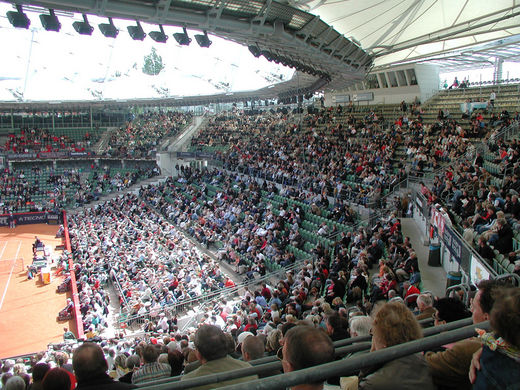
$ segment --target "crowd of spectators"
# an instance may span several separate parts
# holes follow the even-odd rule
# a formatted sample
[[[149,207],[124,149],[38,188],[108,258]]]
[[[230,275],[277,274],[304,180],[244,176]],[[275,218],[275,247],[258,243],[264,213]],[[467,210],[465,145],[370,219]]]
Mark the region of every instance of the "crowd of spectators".
[[[423,172],[445,163],[451,164],[442,177],[437,177],[432,190],[423,185],[422,192],[433,203],[443,199],[465,218],[466,224],[499,246],[504,240],[504,226],[516,225],[517,204],[518,142],[496,141],[497,163],[512,175],[502,187],[493,186],[480,155],[474,165],[456,161],[471,145],[458,123],[444,117],[432,126],[424,126],[419,118],[410,121],[405,114],[387,128],[383,119],[370,112],[361,122],[350,116],[343,122],[340,109],[333,108],[305,115],[299,125],[289,115],[272,113],[252,117],[238,112],[222,114],[211,121],[208,131],[193,140],[193,147],[223,145],[229,148],[218,153],[226,169],[236,171],[182,169],[178,179],[169,178],[163,183],[142,188],[139,196],[126,194],[71,219],[70,227],[81,303],[88,338],[100,342],[105,349],[106,367],[114,378],[134,383],[192,372],[187,378],[204,375],[212,361],[227,358],[225,352],[248,361],[251,355],[280,354],[285,372],[302,369],[290,347],[299,336],[289,328],[317,328],[335,340],[372,333],[372,351],[423,337],[417,319],[432,318],[437,326],[470,315],[458,296],[436,300],[429,294],[420,294],[421,277],[417,258],[408,238],[401,236],[399,220],[394,213],[382,218],[371,228],[362,227],[332,236],[335,242],[330,249],[319,244],[312,249],[312,259],[303,262],[300,270],[290,271],[274,285],[267,282],[256,288],[246,288],[238,303],[218,301],[201,319],[197,331],[179,332],[176,315],[163,308],[227,285],[217,262],[201,254],[176,230],[170,221],[206,245],[221,242],[220,257],[239,266],[246,258],[252,266],[251,274],[265,274],[267,259],[285,267],[297,261],[288,246],[303,248],[304,240],[299,233],[307,211],[288,202],[276,207],[268,200],[279,194],[328,211],[336,221],[352,222],[352,213],[341,200],[347,198],[363,204],[406,175],[405,163],[394,165],[396,148],[403,145],[413,170]],[[400,388],[471,388],[468,375],[472,353],[484,345],[481,364],[488,364],[494,337],[484,333],[479,342],[472,340],[472,346],[432,352],[425,359],[417,354],[359,372],[360,389],[379,389],[391,383]],[[506,367],[518,365],[518,340],[503,326],[505,310],[516,315],[508,324],[519,331],[517,292],[500,287],[507,303],[493,311],[495,282],[480,285],[471,305],[474,323],[495,317],[492,327],[505,340]],[[124,338],[105,340],[96,336],[106,324],[108,301],[102,285],[113,279],[121,288],[121,303],[130,308],[129,314],[147,314],[146,335],[136,339]],[[482,135],[488,130],[482,118],[474,117],[473,135]],[[261,353],[247,349],[258,336],[262,343]],[[484,379],[477,374],[470,379],[477,383],[497,378],[493,373]],[[227,348],[216,348],[209,339],[222,339]],[[346,185],[349,175],[355,175],[355,185]],[[71,352],[78,345],[70,344],[60,348]],[[499,252],[508,254],[511,249],[508,245]],[[158,141],[145,137],[150,146]],[[133,150],[146,151],[142,144]],[[261,175],[268,181],[250,178]],[[210,186],[217,189],[210,197]]]
[[[469,310],[457,296],[433,299],[427,294],[419,295],[417,302],[428,307],[417,310],[406,297],[405,291],[388,300],[380,300],[375,306],[358,303],[352,307],[340,302],[328,303],[326,297],[319,297],[302,303],[298,300],[303,290],[312,289],[313,282],[319,278],[319,271],[309,263],[295,275],[289,274],[275,286],[264,284],[253,292],[246,289],[238,302],[217,301],[211,311],[204,315],[195,328],[182,332],[175,324],[161,332],[158,327],[143,335],[131,337],[119,333],[116,337],[91,339],[89,344],[74,340],[65,331],[66,342],[48,346],[48,350],[31,357],[30,362],[6,360],[2,363],[2,385],[8,390],[18,381],[23,390],[31,382],[50,381],[47,371],[57,368],[67,370],[70,381],[67,386],[77,382],[80,389],[85,383],[103,379],[103,384],[117,389],[128,388],[123,383],[136,384],[177,376],[184,380],[250,366],[249,361],[268,356],[278,356],[282,361],[280,366],[259,376],[264,377],[297,370],[334,360],[332,342],[352,337],[373,335],[371,351],[378,351],[402,343],[419,339],[424,336],[418,319],[429,318],[435,327],[471,316],[475,324],[491,319],[492,332],[479,331],[479,337],[471,338],[421,354],[415,354],[363,369],[356,376],[345,379],[359,383],[359,389],[381,389],[396,385],[401,389],[416,389],[418,385],[426,389],[471,389],[474,382],[477,389],[486,389],[494,383],[501,388],[514,387],[518,380],[518,332],[520,328],[520,289],[508,287],[501,282],[487,281],[478,285]],[[98,364],[90,364],[82,354],[87,350],[97,355]],[[200,388],[214,388],[237,382],[218,382]],[[258,378],[254,375],[233,380],[240,382],[247,382]],[[94,367],[99,370],[85,378],[84,372]],[[339,378],[329,377],[326,381],[337,385]],[[359,353],[369,353],[368,349]],[[10,379],[17,376],[22,379]],[[64,390],[71,387],[59,387]]]
[[[520,204],[518,200],[520,166],[520,146],[516,139],[509,141],[497,138],[496,142],[488,143],[489,151],[478,153],[474,159],[470,160],[465,159],[450,165],[442,176],[436,176],[431,188],[422,185],[422,192],[432,204],[441,203],[447,205],[451,212],[451,222],[460,224],[463,230],[463,236],[470,245],[475,246],[480,255],[492,266],[495,255],[490,244],[501,254],[509,257],[511,262],[517,261],[517,254],[513,246],[514,232],[520,229]],[[490,173],[491,167],[495,167],[494,173]]]
[[[140,114],[133,120],[117,130],[110,137],[108,148],[104,153],[112,157],[142,158],[151,157],[151,152],[156,151],[160,142],[166,138],[179,134],[182,129],[191,122],[192,113],[167,112],[158,112],[160,113],[148,112],[150,113]]]
[[[306,212],[299,204],[289,205],[287,201],[296,200],[308,205],[310,212],[320,214],[322,209],[329,209],[328,201],[320,195],[311,194],[288,187],[280,188],[263,180],[261,186],[256,180],[244,175],[235,176],[218,169],[210,170],[195,170],[185,168],[178,179],[170,178],[159,185],[146,187],[141,190],[141,196],[160,211],[165,216],[205,245],[220,244],[219,256],[240,269],[242,265],[251,267],[246,271],[265,275],[267,262],[286,266],[294,263],[296,259],[293,252],[287,249],[289,245],[303,250],[305,242],[301,231]],[[355,222],[355,213],[339,198],[331,208],[329,219],[344,224]],[[316,234],[326,236],[338,235],[339,231],[329,230],[325,222]],[[278,204],[272,200],[275,195],[286,196],[285,204]],[[320,246],[317,250],[326,255],[324,248]],[[216,190],[210,195],[209,187]]]
[[[0,200],[4,214],[21,211],[37,211],[58,209],[68,206],[82,206],[98,199],[102,195],[109,192],[119,192],[135,184],[140,180],[156,176],[161,172],[157,166],[146,166],[123,170],[117,170],[106,166],[101,168],[92,164],[91,169],[55,169],[51,167],[42,167],[35,165],[25,169],[14,169],[4,168],[0,178]]]
[[[339,197],[364,204],[379,198],[384,190],[392,188],[405,174],[404,170],[392,166],[396,143],[396,134],[401,132],[400,128],[387,129],[382,126],[383,121],[373,112],[368,112],[362,120],[357,120],[352,116],[343,119],[342,109],[328,108],[316,113],[303,115],[300,122],[296,123],[294,115],[270,112],[251,116],[243,112],[227,112],[217,116],[199,136],[192,139],[192,144],[200,148],[204,145],[219,145],[224,146],[221,151],[217,151],[218,158],[222,160],[226,169],[237,171],[319,194]]]
[[[4,146],[4,151],[15,153],[45,153],[63,151],[83,152],[92,145],[92,135],[87,131],[84,135],[82,141],[76,141],[66,135],[59,135],[53,134],[49,129],[31,128],[33,129],[23,128],[19,134],[13,133],[9,134],[6,142]]]
[[[80,215],[73,216],[69,219],[71,242],[75,264],[75,269],[85,330],[104,330],[108,309],[103,285],[110,281],[115,281],[120,295],[120,302],[129,316],[151,312],[151,319],[155,320],[165,316],[162,308],[194,298],[203,294],[223,287],[225,280],[217,263],[199,252],[196,247],[183,237],[175,227],[161,216],[153,212],[138,198],[132,194],[126,194],[87,210]],[[166,324],[163,330],[167,331],[170,325]]]

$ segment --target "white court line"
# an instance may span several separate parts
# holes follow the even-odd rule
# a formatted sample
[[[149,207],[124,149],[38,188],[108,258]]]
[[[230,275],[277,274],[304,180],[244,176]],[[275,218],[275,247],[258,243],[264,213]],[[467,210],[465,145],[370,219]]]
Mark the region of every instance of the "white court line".
[[[8,287],[9,286],[13,271],[16,264],[16,261],[18,257],[22,242],[23,241],[20,241],[18,246],[14,261],[10,272],[8,280],[3,293],[2,297],[0,301],[0,309],[1,311]],[[5,251],[5,246],[4,249]],[[3,255],[3,250],[2,253]]]
[[[5,241],[4,247],[3,248],[0,254],[0,259],[2,258],[6,248],[7,244],[9,241]]]

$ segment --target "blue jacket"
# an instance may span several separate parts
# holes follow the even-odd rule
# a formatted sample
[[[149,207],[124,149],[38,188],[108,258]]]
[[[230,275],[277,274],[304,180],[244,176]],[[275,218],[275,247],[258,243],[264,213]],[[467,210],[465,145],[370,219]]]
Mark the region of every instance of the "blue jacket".
[[[480,361],[481,369],[477,374],[477,378],[475,383],[473,386],[473,390],[516,390],[520,389],[520,364],[504,354],[497,351],[492,351],[486,346],[484,346]]]

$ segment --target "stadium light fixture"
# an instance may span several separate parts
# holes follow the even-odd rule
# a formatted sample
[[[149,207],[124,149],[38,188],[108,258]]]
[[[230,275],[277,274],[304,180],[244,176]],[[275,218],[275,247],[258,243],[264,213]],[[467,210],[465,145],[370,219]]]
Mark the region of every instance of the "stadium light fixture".
[[[56,16],[54,11],[53,9],[49,9],[50,15],[43,14],[39,15],[41,23],[43,27],[46,31],[52,31],[59,32],[61,28],[61,24]]]
[[[185,27],[183,29],[183,33],[174,33],[173,35],[179,45],[183,45],[187,46],[190,44],[191,40],[192,39],[188,37],[187,31]]]
[[[21,5],[16,5],[16,7],[17,11],[8,11],[6,14],[9,21],[13,27],[18,28],[23,28],[28,29],[30,25],[31,21],[23,11],[23,9]]]
[[[195,35],[195,38],[197,42],[200,47],[209,48],[212,43],[207,34],[206,29],[205,31],[204,29],[203,34],[204,35],[200,34]]]
[[[73,23],[73,26],[77,33],[81,35],[92,35],[92,33],[94,29],[89,23],[86,14],[83,14],[83,22],[77,21]]]
[[[253,45],[249,45],[248,48],[252,55],[253,54],[257,59],[262,54],[258,46]]]
[[[167,39],[168,41],[168,37],[165,33],[162,25],[160,23],[159,25],[160,31],[153,31],[149,33],[150,38],[152,38],[155,42],[162,43],[166,43]]]
[[[143,29],[139,21],[138,20],[136,26],[128,26],[127,29],[130,36],[133,40],[139,40],[143,41],[146,36],[146,34]]]
[[[109,17],[109,23],[103,23],[98,25],[99,29],[104,36],[108,38],[116,38],[118,35],[119,31],[115,25],[114,26],[113,21],[111,17]]]

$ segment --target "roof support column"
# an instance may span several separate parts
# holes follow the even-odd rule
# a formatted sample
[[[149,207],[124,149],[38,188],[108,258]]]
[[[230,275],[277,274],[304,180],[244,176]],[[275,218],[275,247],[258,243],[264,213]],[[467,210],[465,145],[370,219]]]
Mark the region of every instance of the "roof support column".
[[[494,70],[494,75],[493,80],[495,84],[497,84],[502,80],[503,64],[504,60],[500,57],[496,57],[495,59]]]

